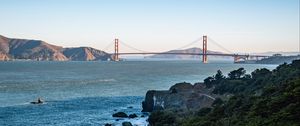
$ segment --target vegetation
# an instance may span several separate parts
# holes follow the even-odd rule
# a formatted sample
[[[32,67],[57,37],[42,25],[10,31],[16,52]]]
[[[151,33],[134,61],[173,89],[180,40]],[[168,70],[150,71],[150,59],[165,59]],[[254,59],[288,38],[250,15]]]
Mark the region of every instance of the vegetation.
[[[175,112],[165,111],[153,112],[149,118],[150,124],[159,126],[160,125],[172,125],[195,126],[238,126],[242,125],[249,126],[281,126],[285,125],[292,126],[300,126],[300,60],[296,60],[289,64],[282,64],[272,71],[264,68],[255,70],[250,74],[246,74],[246,71],[242,68],[230,72],[227,77],[223,75],[221,71],[218,71],[216,75],[209,77],[204,80],[205,87],[212,89],[213,93],[222,95],[227,94],[231,94],[231,97],[227,99],[223,99],[217,98],[211,108],[203,108],[194,113],[184,117]]]

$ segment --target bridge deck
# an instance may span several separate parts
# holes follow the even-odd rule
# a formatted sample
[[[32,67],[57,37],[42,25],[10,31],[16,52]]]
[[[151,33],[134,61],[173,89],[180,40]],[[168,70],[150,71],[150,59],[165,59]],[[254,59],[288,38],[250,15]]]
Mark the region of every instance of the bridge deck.
[[[175,53],[161,52],[163,53],[159,52],[146,52],[144,53],[118,53],[118,55],[145,55],[156,54],[160,54],[175,55],[198,55],[200,56],[205,54],[201,53]],[[241,54],[243,55],[239,54],[220,54],[208,53],[205,55],[212,56],[228,56],[233,57],[237,56],[248,57],[268,57],[270,56],[260,55],[253,55]]]

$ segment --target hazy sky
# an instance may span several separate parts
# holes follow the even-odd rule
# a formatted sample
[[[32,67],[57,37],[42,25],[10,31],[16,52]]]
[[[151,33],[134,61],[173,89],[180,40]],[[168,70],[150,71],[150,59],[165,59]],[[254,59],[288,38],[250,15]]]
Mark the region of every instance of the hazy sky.
[[[177,48],[189,43],[205,34],[216,41],[221,45],[233,52],[255,52],[278,51],[299,51],[299,0],[0,0],[0,34],[9,37],[18,38],[39,39],[54,44],[66,47],[75,46],[91,46],[102,50],[107,45],[116,37],[130,45],[143,50],[156,51],[163,51]],[[208,45],[210,50],[222,50],[209,43]],[[199,48],[202,44],[199,41]]]

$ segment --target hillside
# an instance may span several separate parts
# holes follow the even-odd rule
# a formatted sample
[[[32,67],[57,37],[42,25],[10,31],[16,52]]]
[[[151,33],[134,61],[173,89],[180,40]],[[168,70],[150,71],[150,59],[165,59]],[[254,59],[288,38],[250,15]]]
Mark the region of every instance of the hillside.
[[[293,56],[272,56],[268,58],[263,59],[256,61],[256,63],[263,64],[277,64],[290,63],[294,60],[296,60],[300,59],[300,55],[295,55]]]
[[[102,51],[88,47],[68,48],[64,48],[60,46],[53,45],[43,41],[39,40],[17,39],[8,38],[0,35],[0,61],[11,60],[21,60],[19,59],[26,60],[47,61],[66,61],[71,60],[81,61],[102,60],[107,60],[111,58],[110,54],[108,54]]]
[[[177,109],[156,111],[152,112],[149,118],[149,122],[152,126],[169,125],[178,126],[176,125],[189,126],[263,126],[281,126],[285,125],[292,126],[299,126],[300,122],[300,65],[300,60],[296,60],[289,64],[282,64],[272,71],[264,68],[255,70],[250,74],[246,74],[246,71],[242,68],[232,71],[225,77],[220,70],[213,76],[206,78],[203,85],[207,89],[213,94],[223,96],[216,98],[210,107],[203,108],[196,110],[183,111]]]
[[[176,55],[164,54],[161,54],[157,55],[149,56],[149,58],[169,58],[182,59],[186,59],[201,58],[201,56],[193,55]],[[191,48],[180,50],[172,50],[166,52],[168,53],[202,53],[203,50],[200,48],[199,48],[193,47],[195,48]],[[217,54],[222,54],[222,52],[210,51],[208,49],[208,53]]]
[[[111,58],[111,56],[103,51],[98,50],[93,48],[87,47],[80,47],[76,48],[64,48],[62,52],[69,60],[76,61],[88,61],[99,60],[103,60],[103,61],[107,60]]]

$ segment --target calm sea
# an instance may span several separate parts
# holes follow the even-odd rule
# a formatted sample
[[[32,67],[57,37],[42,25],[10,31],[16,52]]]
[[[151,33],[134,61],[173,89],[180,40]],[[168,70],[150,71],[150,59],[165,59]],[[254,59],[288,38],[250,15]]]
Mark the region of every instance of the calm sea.
[[[130,121],[138,125],[145,125],[146,118],[141,118],[117,121],[111,115],[117,111],[123,111],[129,114],[134,113],[141,117],[141,103],[147,90],[155,89],[158,90],[167,89],[174,84],[183,81],[192,83],[201,81],[208,76],[215,74],[217,70],[221,70],[225,73],[238,68],[243,67],[249,72],[259,68],[265,68],[274,69],[276,65],[238,64],[219,62],[203,64],[199,61],[135,61],[113,62],[23,62],[0,62],[0,125],[88,125],[103,125],[106,123],[111,123],[119,125],[124,121]],[[45,104],[37,105],[28,104],[32,101],[35,101],[39,96],[47,102]]]

